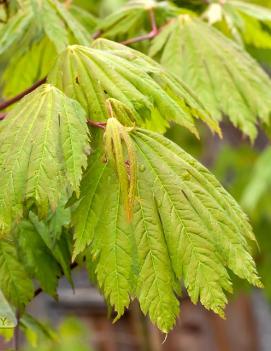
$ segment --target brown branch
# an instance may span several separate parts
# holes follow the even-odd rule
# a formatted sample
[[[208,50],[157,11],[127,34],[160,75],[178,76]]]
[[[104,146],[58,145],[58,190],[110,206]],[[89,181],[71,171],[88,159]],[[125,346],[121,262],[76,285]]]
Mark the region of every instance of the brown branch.
[[[17,102],[22,98],[33,91],[38,87],[46,82],[46,77],[42,79],[33,84],[33,85],[22,92],[14,97],[8,100],[1,103],[0,104],[0,111],[5,109],[11,105]],[[0,119],[3,119],[3,116],[1,116],[2,118]]]
[[[17,324],[14,331],[14,349],[15,351],[19,351],[20,346],[20,342],[19,338],[20,334],[19,328],[20,318],[20,314],[18,310],[17,310],[16,314]]]
[[[154,11],[152,7],[149,11],[150,20],[152,29],[148,34],[143,35],[129,39],[128,39],[124,41],[120,43],[124,45],[129,45],[135,43],[140,42],[151,39],[158,35],[159,32],[157,26]]]

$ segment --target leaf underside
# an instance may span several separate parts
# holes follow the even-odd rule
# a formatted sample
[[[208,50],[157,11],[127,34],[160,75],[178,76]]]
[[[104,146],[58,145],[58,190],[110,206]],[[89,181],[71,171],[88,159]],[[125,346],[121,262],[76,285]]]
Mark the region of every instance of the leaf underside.
[[[254,168],[252,172],[251,178],[244,191],[242,197],[241,202],[244,208],[251,212],[255,209],[263,195],[268,193],[268,189],[270,188],[271,174],[271,169],[270,165],[271,157],[271,148],[269,145],[262,153],[259,157]]]

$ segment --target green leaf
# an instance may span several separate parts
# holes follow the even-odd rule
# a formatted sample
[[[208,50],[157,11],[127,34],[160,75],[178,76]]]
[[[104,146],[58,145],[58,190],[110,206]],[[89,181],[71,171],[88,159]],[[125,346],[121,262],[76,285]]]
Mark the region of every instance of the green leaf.
[[[49,209],[55,210],[63,193],[69,188],[79,194],[79,186],[82,174],[82,168],[86,167],[87,158],[86,154],[89,150],[88,139],[88,129],[86,125],[85,112],[77,102],[70,99],[51,85],[45,84],[22,99],[1,123],[0,128],[1,143],[0,148],[0,172],[2,180],[0,192],[0,226],[2,234],[9,231],[14,220],[21,219],[25,201],[29,206],[33,204],[37,207],[38,213],[42,216],[47,216]]]
[[[98,19],[89,12],[80,7],[73,4],[71,4],[70,9],[71,14],[76,18],[78,22],[85,27],[87,31],[91,33],[97,26],[98,20]]]
[[[71,220],[71,209],[65,207],[67,202],[68,195],[61,197],[61,199],[59,205],[55,211],[55,212],[50,214],[46,222],[48,226],[49,236],[51,237],[52,241],[52,242],[53,247],[56,241],[61,239],[61,235],[63,234],[63,228],[69,228]]]
[[[31,277],[37,279],[43,291],[53,296],[57,295],[56,291],[58,283],[58,279],[61,275],[61,271],[60,267],[47,246],[31,221],[23,220],[19,225],[17,229],[16,237],[16,241],[18,245],[19,255],[21,261]]]
[[[179,147],[162,136],[142,129],[137,129],[129,132],[134,144],[137,161],[137,186],[133,217],[130,223],[125,219],[125,215],[120,183],[117,179],[117,172],[112,169],[110,162],[105,164],[101,154],[97,152],[90,157],[88,170],[83,178],[80,201],[73,215],[73,221],[75,228],[75,241],[74,256],[88,248],[92,253],[92,259],[95,265],[95,272],[100,285],[106,292],[106,296],[120,316],[129,303],[128,296],[138,297],[143,313],[149,313],[151,319],[162,331],[167,332],[173,327],[179,311],[179,303],[176,296],[180,291],[180,282],[183,281],[193,302],[201,302],[207,309],[211,309],[222,316],[227,300],[225,291],[232,291],[232,284],[227,269],[231,270],[240,277],[257,286],[261,286],[250,251],[250,243],[255,240],[246,216],[235,201],[206,169]],[[122,280],[111,280],[115,276]]]
[[[158,27],[163,24],[171,17],[177,13],[177,9],[168,3],[166,2],[158,2],[154,0],[133,0],[128,2],[118,10],[114,12],[102,20],[98,27],[102,34],[102,36],[119,42],[125,39],[132,38],[144,33],[150,32],[151,30],[150,11],[153,11]]]
[[[0,330],[3,329],[7,329],[14,328],[17,324],[17,322],[15,314],[12,308],[7,301],[3,294],[1,290],[0,291]]]
[[[2,239],[0,242],[0,288],[8,301],[16,307],[22,310],[26,304],[32,299],[34,292],[33,285],[31,280],[28,276],[22,264],[18,260],[16,248],[13,243],[7,240]]]
[[[31,45],[46,37],[54,44],[56,51],[61,52],[69,43],[73,44],[75,43],[84,45],[88,45],[91,40],[89,33],[85,28],[62,3],[57,0],[47,0],[37,1],[29,0],[19,4],[19,9],[0,29],[0,54],[2,54],[16,44],[16,50],[12,50],[16,53],[20,52],[24,55],[27,50],[31,48]],[[19,43],[21,47],[17,47]]]
[[[105,157],[114,164],[114,166],[118,175],[122,196],[124,199],[124,205],[128,220],[131,220],[133,207],[135,198],[136,180],[136,171],[137,167],[135,154],[133,144],[129,135],[129,131],[133,130],[131,128],[123,127],[121,123],[120,124],[116,118],[109,118],[107,122],[106,128],[104,133],[105,153]]]
[[[54,350],[61,351],[93,351],[93,348],[90,347],[91,343],[91,339],[89,329],[82,320],[81,322],[78,318],[70,317],[64,318],[57,329],[55,326],[49,326],[42,324],[31,316],[27,315],[27,320],[24,315],[22,319],[21,327],[25,333],[29,343],[25,344],[24,350],[31,351],[39,350],[40,351],[50,351]]]
[[[62,3],[56,0],[46,0],[49,1],[54,5],[56,10],[58,14],[62,19],[72,35],[75,40],[71,41],[83,45],[87,45],[91,42],[91,38],[89,33],[88,32],[84,27],[70,12]]]
[[[271,10],[254,4],[250,4],[240,1],[231,1],[224,4],[213,3],[209,5],[206,11],[203,15],[204,19],[207,19],[210,24],[215,24],[216,27],[242,45],[252,45],[258,48],[271,48],[271,39],[269,30],[271,22]]]
[[[160,216],[157,209],[157,204],[151,184],[152,177],[148,183],[147,178],[150,174],[146,174],[145,166],[139,157],[139,168],[137,194],[138,200],[135,206],[133,224],[133,233],[135,238],[137,251],[137,274],[136,295],[140,301],[140,306],[144,314],[149,313],[150,318],[158,327],[162,331],[166,333],[173,327],[179,314],[179,302],[177,296],[180,292],[180,283],[174,271],[165,235]]]
[[[200,300],[204,306],[220,313],[225,304],[226,299],[222,289],[231,291],[231,286],[225,267],[229,268],[237,275],[248,280],[253,284],[260,285],[256,272],[254,263],[250,255],[248,241],[255,240],[246,217],[239,206],[208,171],[190,156],[177,146],[163,137],[144,130],[140,130],[133,136],[140,155],[139,166],[141,161],[144,177],[144,182],[147,183],[147,179],[154,195],[158,212],[160,217],[174,271],[177,277],[182,277],[193,302]],[[143,191],[140,200],[144,195]]]
[[[226,4],[226,6],[230,6],[243,13],[251,17],[253,17],[261,21],[264,21],[271,22],[271,10],[266,7],[246,2],[244,1],[232,0]]]
[[[228,116],[233,124],[238,127],[254,141],[257,132],[257,117],[263,122],[268,123],[271,110],[271,84],[269,78],[256,62],[235,43],[224,36],[218,31],[198,19],[193,19],[187,16],[181,16],[169,24],[153,42],[150,54],[157,57],[163,65],[187,83],[194,91],[215,119],[221,120],[224,113]]]
[[[202,119],[215,131],[219,132],[219,128],[215,121],[210,118],[201,104],[186,85],[169,74],[158,64],[143,54],[119,44],[103,39],[99,39],[93,43],[91,48],[80,46],[70,46],[61,54],[55,66],[47,79],[70,97],[79,101],[94,121],[103,121],[111,116],[107,108],[106,99],[111,98],[118,100],[133,112],[137,124],[163,132],[168,125],[168,121],[174,121],[184,126],[197,135],[193,117]]]
[[[242,1],[232,1],[225,6],[224,10],[229,19],[233,24],[239,32],[242,37],[244,42],[248,45],[252,45],[258,48],[271,48],[271,38],[270,34],[271,24],[271,10],[265,7],[260,6],[253,4],[246,3]]]
[[[36,348],[44,343],[45,339],[47,341],[56,341],[57,339],[57,335],[55,331],[46,325],[40,322],[32,316],[28,314],[24,314],[20,319],[20,328],[23,330],[28,341],[32,346]]]
[[[71,260],[71,243],[72,237],[69,232],[65,230],[65,226],[70,223],[70,209],[64,209],[61,203],[53,214],[50,214],[46,221],[40,221],[36,215],[32,212],[29,213],[29,218],[35,230],[40,236],[54,258],[59,264],[64,274],[72,286],[73,284],[71,274],[70,264]]]
[[[57,54],[53,44],[45,37],[40,41],[32,45],[30,49],[23,54],[15,55],[9,61],[1,77],[2,96],[5,97],[15,96],[31,86],[37,81],[46,77],[56,58]]]
[[[55,45],[57,51],[61,51],[67,46],[68,42],[81,44],[84,45],[88,45],[90,40],[89,33],[81,24],[70,12],[66,7],[66,6],[57,0],[44,0],[40,2],[32,1],[32,6],[34,15],[34,19],[43,29],[48,37]]]
[[[20,11],[19,11],[13,16],[11,18],[0,30],[0,55],[1,55],[7,50],[15,43],[19,43],[18,42],[23,36],[26,32],[30,24],[31,18],[31,12],[22,10]]]
[[[0,328],[0,335],[3,339],[5,342],[9,342],[13,339],[14,335],[14,333],[15,329],[13,328]],[[10,350],[6,350],[9,351],[13,351],[12,349],[8,349]]]
[[[41,21],[41,24],[47,36],[54,44],[57,51],[59,52],[63,51],[69,42],[68,33],[65,27],[65,25],[61,18],[55,10],[54,5],[54,1],[43,0],[43,1],[39,3],[41,5],[37,14]]]
[[[116,177],[112,172],[112,168],[102,162],[102,155],[96,151],[90,158],[89,167],[82,182],[81,191],[82,192],[79,204],[73,216],[73,220],[76,228],[75,235],[75,240],[74,257],[81,252],[90,244],[91,255],[94,263],[97,280],[106,298],[115,309],[119,317],[124,313],[124,309],[129,305],[129,293],[132,289],[133,275],[133,239],[131,236],[130,226],[126,218],[122,204],[120,186]]]
[[[253,169],[250,181],[247,185],[244,191],[241,201],[242,205],[248,210],[251,211],[255,209],[261,198],[270,188],[271,182],[271,169],[270,165],[271,155],[271,147],[269,146],[260,156],[257,161]]]
[[[132,110],[119,101],[113,98],[109,98],[107,101],[107,102],[112,114],[112,116],[117,116],[118,121],[124,125],[128,127],[134,127],[136,122]]]

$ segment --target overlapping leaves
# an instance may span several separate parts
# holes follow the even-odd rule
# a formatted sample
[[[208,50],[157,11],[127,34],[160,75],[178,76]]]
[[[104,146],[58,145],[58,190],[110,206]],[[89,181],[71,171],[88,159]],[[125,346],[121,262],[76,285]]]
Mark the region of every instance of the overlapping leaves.
[[[141,129],[129,133],[134,143],[137,160],[137,187],[133,218],[130,224],[126,218],[124,208],[124,194],[111,162],[105,163],[101,154],[97,151],[89,158],[89,167],[82,182],[80,202],[73,215],[73,222],[75,226],[75,256],[89,247],[98,281],[107,299],[120,316],[128,305],[131,297],[136,296],[144,313],[149,313],[151,319],[162,330],[166,332],[172,328],[179,311],[179,303],[176,296],[179,292],[182,279],[193,302],[200,300],[203,305],[222,315],[227,299],[224,291],[232,291],[232,284],[226,268],[257,286],[261,286],[250,251],[249,243],[254,237],[246,217],[238,205],[207,170],[180,148],[160,135]]]
[[[30,212],[28,218],[24,218],[6,238],[0,240],[0,260],[1,264],[0,273],[0,292],[2,290],[8,302],[16,308],[23,310],[25,306],[32,298],[34,293],[32,280],[35,280],[43,291],[54,297],[58,296],[57,295],[58,278],[64,274],[70,283],[73,284],[71,276],[71,267],[70,269],[72,235],[68,232],[67,227],[70,223],[70,209],[65,209],[62,202],[54,213],[50,213],[48,217],[41,222],[33,212]]]
[[[19,261],[15,243],[9,240],[5,240],[1,239],[0,242],[0,289],[9,302],[13,305],[22,310],[26,304],[29,303],[32,298],[34,293],[34,289],[33,284],[26,271],[23,265]]]
[[[70,249],[72,236],[67,232],[62,230],[62,227],[65,223],[65,215],[61,207],[57,209],[56,213],[44,222],[39,221],[35,214],[30,211],[29,219],[25,219],[17,226],[15,235],[19,259],[25,268],[28,274],[32,279],[36,279],[39,283],[43,291],[55,297],[57,296],[57,292],[58,280],[61,275],[65,274],[66,278],[72,283],[70,269],[71,251]],[[58,219],[61,229],[56,228],[53,223],[55,215],[61,217]],[[61,214],[55,214],[61,210]]]
[[[75,43],[88,45],[91,39],[87,29],[81,24],[63,4],[56,0],[44,0],[38,1],[26,0],[21,3],[18,9],[0,29],[0,41],[1,71],[5,72],[1,79],[1,85],[6,88],[4,91],[4,96],[11,96],[17,94],[25,79],[21,83],[21,76],[26,76],[31,85],[36,81],[45,77],[49,70],[51,62],[56,59],[56,53],[62,51],[68,44]],[[18,85],[7,82],[6,78],[12,72],[13,77],[12,82],[16,81]],[[19,63],[16,67],[15,75],[13,71],[15,63]],[[41,52],[43,52],[43,60],[39,60]],[[77,12],[76,16],[83,16],[82,13]]]
[[[232,0],[224,3],[214,3],[210,4],[207,10],[204,14],[204,17],[212,24],[214,24],[227,35],[228,35],[241,44],[253,45],[254,47],[270,48],[271,36],[270,37],[271,12],[268,8],[245,2],[236,0]]]
[[[24,205],[36,207],[40,216],[45,216],[49,213],[49,209],[55,210],[61,197],[68,189],[78,192],[83,168],[85,167],[89,150],[88,131],[85,118],[85,112],[77,102],[70,99],[51,85],[45,84],[24,98],[7,116],[5,120],[1,122],[0,129],[1,144],[0,149],[0,172],[2,181],[0,191],[0,229],[2,234],[9,231],[14,223],[23,216]]]
[[[223,114],[228,116],[232,123],[239,128],[253,140],[257,132],[256,127],[257,117],[262,121],[268,123],[271,111],[271,82],[267,75],[251,57],[232,41],[228,39],[216,30],[198,19],[193,19],[188,16],[180,16],[165,27],[153,42],[150,54],[157,57],[163,65],[182,79],[190,86],[216,120],[221,120]]]
[[[33,296],[32,279],[37,279],[43,290],[55,297],[58,276],[63,273],[71,280],[69,265],[70,258],[69,235],[62,227],[70,223],[69,210],[63,209],[63,194],[75,194],[66,206],[73,205],[74,246],[73,259],[84,254],[109,304],[115,307],[119,319],[133,298],[138,298],[143,312],[165,333],[172,328],[179,313],[179,295],[182,281],[193,302],[201,302],[205,307],[222,315],[227,299],[226,293],[233,289],[228,270],[257,286],[261,286],[251,254],[250,244],[255,240],[246,217],[238,205],[207,170],[185,152],[162,136],[135,126],[162,131],[174,120],[197,135],[194,119],[201,118],[213,131],[220,132],[217,122],[223,114],[229,115],[232,121],[253,139],[256,133],[256,118],[267,122],[270,114],[270,81],[256,63],[236,45],[214,29],[197,19],[181,16],[167,24],[153,43],[151,54],[156,57],[175,74],[176,78],[147,56],[124,46],[104,39],[96,40],[91,47],[75,45],[66,48],[69,43],[90,44],[86,28],[92,28],[92,19],[76,7],[75,14],[82,22],[85,17],[85,27],[80,25],[62,3],[55,0],[31,1],[25,0],[22,7],[0,30],[1,53],[12,52],[20,40],[28,46],[33,43],[31,50],[20,54],[18,68],[13,61],[8,72],[15,67],[21,72],[26,66],[30,52],[40,73],[46,74],[50,65],[43,53],[51,57],[63,50],[48,78],[49,84],[45,84],[19,102],[0,125],[0,176],[2,180],[0,191],[0,234],[7,235],[0,242],[0,288],[9,302],[21,309]],[[144,32],[148,30],[150,9],[161,22],[171,16],[168,5],[142,0],[133,2],[108,18],[99,28],[109,37],[132,35],[142,23]],[[98,136],[96,141],[97,150],[87,159],[89,140],[86,114],[90,119],[89,124],[104,128],[104,149]],[[30,80],[38,79],[34,68],[29,67]],[[11,81],[10,92],[17,87],[16,81]],[[212,112],[212,117],[207,113],[200,100]]]
[[[13,328],[15,327],[17,323],[15,314],[11,307],[4,296],[1,290],[0,291],[0,316],[1,314],[0,320],[0,324],[1,328]]]
[[[5,97],[15,96],[31,86],[34,83],[46,77],[55,60],[57,54],[54,46],[46,37],[38,42],[33,44],[29,50],[18,56],[16,55],[10,59],[8,64],[1,77],[1,82],[3,86],[2,93]]]
[[[1,54],[14,45],[18,44],[23,37],[26,37],[32,29],[30,41],[31,40],[45,34],[55,45],[56,50],[59,51],[63,50],[68,44],[70,41],[69,35],[73,37],[72,42],[77,42],[81,44],[87,45],[89,41],[88,33],[84,28],[68,11],[63,4],[56,0],[47,0],[35,1],[27,0],[19,8],[19,9],[0,30],[0,52]]]
[[[168,19],[176,14],[178,10],[168,3],[166,1],[160,2],[153,0],[132,0],[119,9],[108,16],[99,24],[98,28],[101,32],[102,36],[111,39],[118,41],[131,38],[151,31],[150,11],[153,11],[157,25],[159,26],[165,23]]]
[[[250,211],[254,210],[262,197],[270,189],[271,179],[271,169],[270,165],[271,155],[271,147],[268,147],[260,156],[257,161],[252,173],[251,178],[244,191],[242,199],[242,203],[245,208]]]
[[[186,85],[169,74],[158,64],[143,54],[119,44],[103,39],[97,39],[90,48],[81,46],[70,46],[61,54],[55,66],[47,79],[70,97],[77,100],[86,109],[93,120],[98,121],[103,121],[110,116],[106,102],[107,98],[114,98],[122,103],[133,112],[137,125],[145,126],[151,129],[162,131],[167,127],[169,121],[175,121],[188,129],[197,135],[193,117],[202,119],[215,131],[220,132],[216,121],[212,120],[204,109],[202,105]]]

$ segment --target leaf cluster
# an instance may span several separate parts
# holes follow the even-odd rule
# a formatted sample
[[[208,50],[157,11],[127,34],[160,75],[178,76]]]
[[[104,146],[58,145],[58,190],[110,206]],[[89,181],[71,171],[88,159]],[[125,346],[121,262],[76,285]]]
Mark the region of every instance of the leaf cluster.
[[[199,302],[223,317],[228,293],[233,291],[230,271],[258,287],[262,286],[252,255],[255,238],[247,217],[237,203],[209,171],[185,151],[162,135],[172,123],[177,123],[199,137],[197,120],[202,122],[221,137],[219,123],[225,115],[252,140],[256,138],[258,121],[268,124],[271,110],[271,80],[255,60],[237,43],[216,24],[220,21],[210,6],[204,14],[192,12],[190,8],[179,8],[168,3],[149,0],[132,1],[103,18],[96,19],[89,11],[92,5],[80,0],[73,5],[55,0],[24,1],[9,13],[5,24],[0,27],[0,49],[3,73],[1,82],[4,95],[10,95],[46,75],[46,82],[24,97],[8,110],[0,124],[0,284],[0,288],[8,302],[22,311],[35,294],[33,283],[37,282],[42,290],[56,298],[58,277],[64,274],[72,284],[70,267],[85,262],[106,300],[116,310],[116,320],[122,315],[132,299],[138,298],[142,310],[164,332],[171,330],[179,313],[179,300],[183,283],[193,303]],[[243,16],[268,26],[270,10],[233,0],[220,10],[227,11],[230,6]],[[131,45],[153,38],[147,45],[128,47],[127,39]],[[236,24],[236,29],[245,43],[251,43],[239,28]]]

